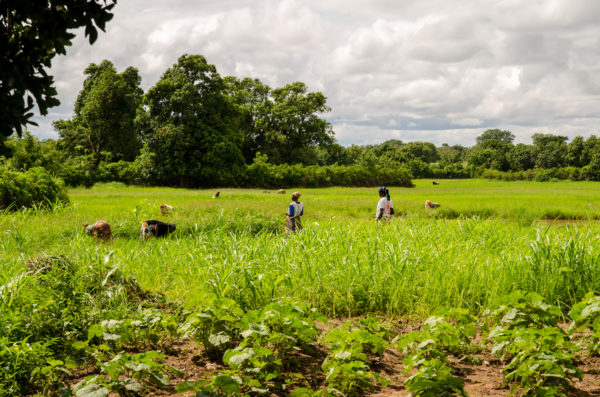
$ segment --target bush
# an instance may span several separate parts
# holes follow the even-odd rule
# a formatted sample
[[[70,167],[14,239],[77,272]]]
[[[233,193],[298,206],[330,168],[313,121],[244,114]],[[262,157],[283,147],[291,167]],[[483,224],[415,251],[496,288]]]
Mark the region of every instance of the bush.
[[[310,187],[345,186],[379,186],[383,185],[412,187],[411,174],[406,168],[400,166],[386,167],[378,165],[371,167],[359,165],[351,165],[307,166],[299,164],[284,164],[276,165],[268,163],[266,157],[259,154],[251,165],[247,166],[244,185],[248,187],[262,187],[267,188],[297,186]]]
[[[62,180],[51,176],[46,170],[40,167],[35,167],[23,172],[19,172],[11,171],[4,167],[0,167],[0,209],[4,209],[8,208],[15,209],[28,208],[52,205],[58,202],[65,204],[69,202],[66,189]]]

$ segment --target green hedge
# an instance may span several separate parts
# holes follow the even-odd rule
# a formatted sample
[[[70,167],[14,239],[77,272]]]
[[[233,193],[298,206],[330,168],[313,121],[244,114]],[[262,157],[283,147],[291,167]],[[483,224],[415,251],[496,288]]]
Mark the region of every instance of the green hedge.
[[[596,172],[593,167],[585,166],[580,168],[576,167],[566,167],[546,169],[533,169],[522,171],[501,171],[486,169],[481,172],[481,176],[488,179],[492,179],[510,181],[525,180],[541,182],[550,182],[560,180],[571,180],[575,181],[592,180],[600,180],[600,173]]]
[[[299,164],[286,164],[276,165],[267,163],[263,157],[255,159],[254,164],[248,165],[240,185],[251,187],[261,187],[268,188],[298,186],[309,187],[348,186],[378,186],[385,185],[410,187],[414,186],[411,180],[412,176],[407,169],[400,167],[386,167],[376,166],[369,168],[358,165],[307,166]]]

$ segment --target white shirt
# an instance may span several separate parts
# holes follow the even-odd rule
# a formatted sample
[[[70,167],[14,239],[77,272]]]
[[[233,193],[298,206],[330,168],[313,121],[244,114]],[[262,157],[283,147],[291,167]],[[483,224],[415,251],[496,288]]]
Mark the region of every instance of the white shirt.
[[[303,215],[303,203],[301,202],[291,202],[289,206],[288,215],[292,216],[293,217],[300,218],[301,215]]]
[[[377,204],[376,217],[378,216],[380,209],[383,209],[383,217],[389,220],[391,216],[390,212],[392,207],[393,209],[393,205],[391,200],[387,200],[387,197],[382,197]]]

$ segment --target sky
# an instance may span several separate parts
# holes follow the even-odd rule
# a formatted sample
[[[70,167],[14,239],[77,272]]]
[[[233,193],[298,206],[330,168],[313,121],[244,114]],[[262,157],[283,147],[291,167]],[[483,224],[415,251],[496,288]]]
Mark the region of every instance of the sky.
[[[114,17],[92,46],[80,31],[65,56],[55,57],[50,73],[55,79],[61,105],[50,109],[48,115],[35,117],[40,127],[29,127],[39,138],[57,138],[51,124],[54,120],[72,117],[74,103],[83,83],[83,71],[90,63],[110,59],[120,72],[130,65],[139,69],[144,91],[154,85],[166,69],[175,63],[181,54],[202,54],[222,75],[257,78],[274,88],[296,81],[305,82],[310,90],[325,94],[330,111],[322,116],[331,123],[339,144],[376,144],[392,139],[473,146],[476,137],[489,128],[508,129],[516,135],[515,142],[530,142],[532,133],[549,133],[571,137],[599,134],[600,119],[600,1],[594,0],[319,0],[119,0],[114,9]]]

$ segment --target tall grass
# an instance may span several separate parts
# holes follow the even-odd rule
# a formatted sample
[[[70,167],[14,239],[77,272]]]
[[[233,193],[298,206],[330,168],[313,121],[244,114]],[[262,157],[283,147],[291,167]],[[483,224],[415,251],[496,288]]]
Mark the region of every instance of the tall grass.
[[[538,292],[548,301],[567,309],[589,291],[600,291],[600,226],[593,222],[556,226],[526,222],[510,222],[476,213],[471,218],[459,213],[455,219],[440,219],[408,211],[388,225],[378,225],[373,220],[373,209],[359,203],[346,207],[364,219],[338,215],[339,205],[319,208],[308,206],[304,232],[289,238],[284,238],[282,214],[288,198],[251,191],[224,191],[221,196],[239,194],[243,198],[218,201],[205,198],[207,192],[151,189],[128,189],[124,191],[97,190],[95,199],[85,191],[74,192],[72,207],[57,210],[9,214],[0,216],[0,260],[3,264],[0,280],[5,282],[23,270],[27,259],[44,254],[63,254],[72,261],[86,266],[107,263],[134,275],[145,287],[162,292],[191,307],[201,305],[208,293],[235,299],[243,308],[258,308],[275,298],[292,297],[300,299],[331,316],[350,316],[370,313],[421,316],[437,311],[441,307],[465,307],[477,312],[491,301],[516,289]],[[177,224],[177,232],[166,239],[141,242],[138,237],[139,223],[148,218],[169,219]],[[111,224],[115,238],[111,244],[99,243],[84,235],[80,223],[105,219]],[[166,202],[177,207],[172,217],[160,217],[158,202]],[[309,191],[315,201],[341,194],[325,189]],[[365,190],[347,190],[345,197],[364,195]],[[485,197],[476,191],[471,196]]]

